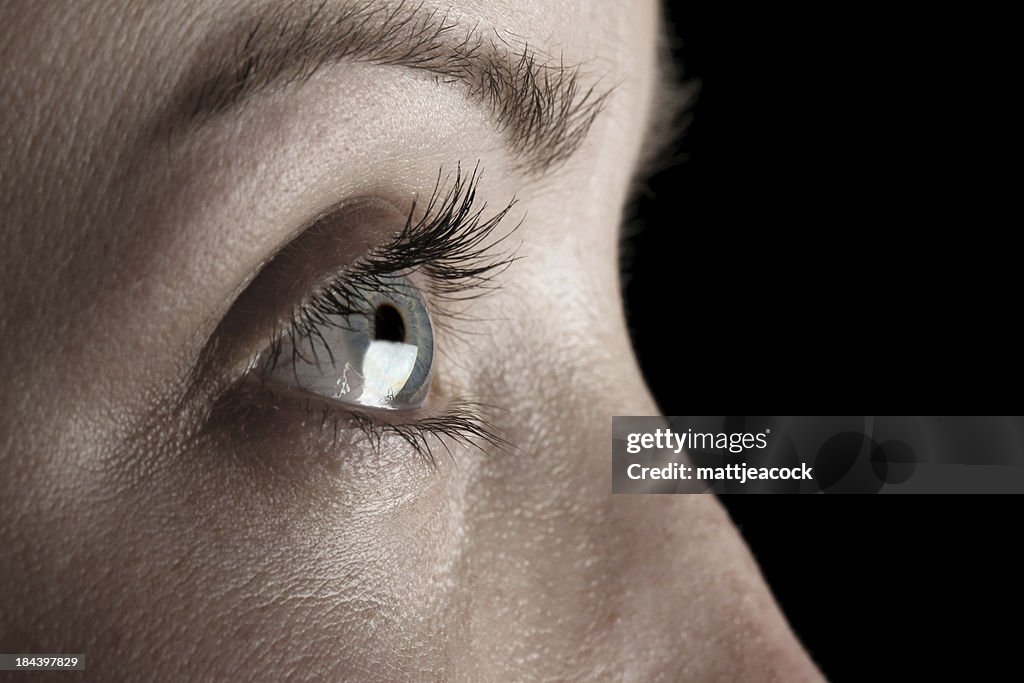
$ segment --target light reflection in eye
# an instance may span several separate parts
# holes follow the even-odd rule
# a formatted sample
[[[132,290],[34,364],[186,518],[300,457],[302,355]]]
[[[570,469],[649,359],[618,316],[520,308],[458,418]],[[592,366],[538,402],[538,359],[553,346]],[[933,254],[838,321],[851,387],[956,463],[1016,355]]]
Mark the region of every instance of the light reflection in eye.
[[[287,338],[283,340],[278,360],[267,379],[271,382],[296,388],[341,403],[380,409],[399,410],[415,408],[421,405],[427,396],[433,372],[434,354],[433,331],[428,311],[418,292],[407,279],[399,277],[381,277],[379,287],[353,287],[359,311],[345,315],[329,314],[306,339]]]

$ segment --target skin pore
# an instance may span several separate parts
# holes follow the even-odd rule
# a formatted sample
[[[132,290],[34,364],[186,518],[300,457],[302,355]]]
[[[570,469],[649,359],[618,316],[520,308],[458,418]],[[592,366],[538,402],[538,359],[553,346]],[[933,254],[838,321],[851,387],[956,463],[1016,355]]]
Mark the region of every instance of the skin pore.
[[[619,220],[659,96],[657,3],[519,0],[430,3],[202,1],[159,3],[107,1],[0,4],[0,59],[5,103],[0,112],[0,200],[4,222],[0,297],[5,389],[0,396],[0,574],[7,589],[0,607],[0,652],[83,652],[96,679],[305,678],[336,680],[821,680],[789,629],[735,529],[712,496],[611,496],[609,416],[658,414],[634,361],[622,310],[618,266]],[[426,258],[404,273],[430,310],[436,352],[428,398],[413,411],[359,411],[288,384],[288,372],[253,380],[250,368],[297,306],[430,212],[429,198],[471,181],[481,222],[511,208],[481,240],[481,261],[495,266],[448,297]],[[451,421],[458,414],[482,433]]]

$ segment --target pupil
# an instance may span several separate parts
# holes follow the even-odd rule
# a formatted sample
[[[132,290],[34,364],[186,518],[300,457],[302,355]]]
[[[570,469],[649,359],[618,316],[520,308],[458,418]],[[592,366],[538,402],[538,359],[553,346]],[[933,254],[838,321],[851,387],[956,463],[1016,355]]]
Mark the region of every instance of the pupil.
[[[401,315],[395,307],[386,304],[378,307],[375,313],[375,340],[398,342],[405,342],[405,326]]]

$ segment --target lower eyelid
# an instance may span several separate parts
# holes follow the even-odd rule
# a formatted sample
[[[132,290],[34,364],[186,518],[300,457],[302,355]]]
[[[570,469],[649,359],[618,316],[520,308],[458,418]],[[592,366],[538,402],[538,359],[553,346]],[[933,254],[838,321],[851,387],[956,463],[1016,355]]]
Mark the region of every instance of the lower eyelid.
[[[413,455],[434,466],[439,455],[450,456],[456,447],[473,451],[514,452],[514,447],[503,438],[493,423],[494,408],[464,399],[455,399],[436,392],[423,407],[408,411],[353,410],[313,396],[265,386],[253,379],[241,385],[223,399],[216,412],[215,424],[242,425],[241,430],[231,429],[232,433],[262,443],[281,440],[289,444],[306,443],[308,448],[318,448],[330,457],[348,457],[351,452],[364,450],[384,459]],[[399,452],[390,452],[397,444]]]

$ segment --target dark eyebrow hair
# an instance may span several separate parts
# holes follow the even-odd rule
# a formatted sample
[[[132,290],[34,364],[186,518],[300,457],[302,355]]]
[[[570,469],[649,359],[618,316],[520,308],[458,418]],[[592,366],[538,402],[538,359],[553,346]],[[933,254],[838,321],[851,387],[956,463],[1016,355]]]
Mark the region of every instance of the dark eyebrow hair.
[[[581,69],[542,55],[527,44],[515,45],[495,32],[480,32],[477,27],[463,28],[448,13],[403,0],[390,6],[366,0],[340,2],[294,0],[270,7],[211,39],[197,54],[176,99],[177,120],[196,126],[240,106],[260,92],[308,80],[325,65],[345,60],[418,69],[434,76],[437,81],[463,87],[468,97],[487,108],[498,131],[506,137],[510,148],[528,170],[538,173],[567,158],[579,147],[610,93],[581,85]]]

